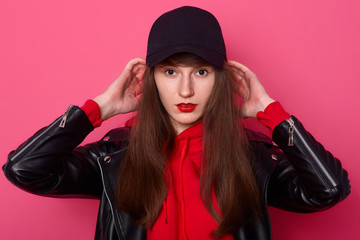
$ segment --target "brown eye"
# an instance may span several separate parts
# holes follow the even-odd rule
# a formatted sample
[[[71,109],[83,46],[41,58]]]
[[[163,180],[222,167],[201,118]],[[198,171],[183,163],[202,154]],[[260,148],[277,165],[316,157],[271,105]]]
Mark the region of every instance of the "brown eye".
[[[174,70],[170,69],[169,69],[165,71],[166,75],[172,76],[175,75],[176,72]]]
[[[200,69],[196,74],[197,75],[203,76],[207,74],[208,72],[208,71],[204,69]]]

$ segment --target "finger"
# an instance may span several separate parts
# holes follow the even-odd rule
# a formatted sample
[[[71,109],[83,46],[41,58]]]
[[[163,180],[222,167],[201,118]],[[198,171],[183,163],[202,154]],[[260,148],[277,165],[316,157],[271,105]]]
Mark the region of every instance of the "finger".
[[[138,59],[134,59],[129,62],[129,67],[131,67],[131,74],[130,79],[133,80],[134,76],[138,81],[142,80],[143,75],[146,69],[146,65],[145,60],[144,60],[140,58],[136,58]]]
[[[246,72],[250,71],[251,73],[251,70],[249,68],[242,64],[238,62],[233,60],[230,60],[226,63],[231,67],[233,67],[242,71],[242,72]]]
[[[236,89],[240,95],[239,90],[247,87],[249,83],[248,82],[246,78],[245,80],[244,74],[241,72],[237,72],[234,70],[235,71],[230,71],[230,76],[231,74],[232,79],[237,86]]]
[[[144,61],[139,61],[141,62],[136,63],[133,68],[133,76],[130,84],[130,86],[131,84],[135,91],[135,96],[137,96],[142,93],[142,86],[143,78],[145,73],[146,67],[146,65]]]
[[[133,69],[134,66],[140,63],[145,65],[146,63],[146,61],[144,59],[140,58],[133,58],[135,59],[131,59],[127,64],[125,68],[129,69],[129,70]]]
[[[233,60],[229,60],[227,64],[234,70],[236,70],[238,72],[243,72],[246,78],[247,77],[251,77],[249,78],[256,76],[249,68],[242,64]]]
[[[136,84],[135,84],[132,86],[130,91],[132,92],[134,97],[136,97],[140,94],[142,93],[142,87],[140,83]]]
[[[235,71],[230,71],[231,76],[235,82],[236,81],[237,83],[241,83],[240,82],[245,80],[245,77],[243,73],[233,72]]]
[[[236,86],[234,89],[237,94],[243,99],[246,98],[249,86],[249,84],[247,80],[245,79],[244,74],[239,70],[231,66],[227,66],[229,67],[229,71],[231,75],[232,79],[236,85]]]
[[[115,82],[117,83],[115,84],[120,84],[121,81],[126,80],[131,80],[132,77],[131,76],[132,74],[136,75],[136,73],[133,73],[133,70],[135,66],[142,65],[146,66],[144,65],[146,64],[144,59],[140,58],[137,58],[130,60],[126,65],[124,69],[120,75]]]
[[[136,72],[133,71],[136,69],[136,66],[143,65],[145,66],[145,60],[141,58],[136,58],[131,60],[130,60],[125,67],[123,71],[123,73],[126,77],[127,78],[132,76],[130,75],[136,75]]]
[[[146,65],[142,63],[136,63],[138,64],[134,65],[132,72],[132,74],[138,78],[142,78],[142,76],[145,72],[146,68]]]
[[[232,77],[233,78],[237,80],[237,81],[242,79],[245,78],[245,73],[240,70],[240,69],[233,66],[227,66],[227,68],[230,73]]]
[[[145,70],[147,68],[140,70],[140,71],[136,76],[137,79],[139,83],[142,83],[144,79]]]

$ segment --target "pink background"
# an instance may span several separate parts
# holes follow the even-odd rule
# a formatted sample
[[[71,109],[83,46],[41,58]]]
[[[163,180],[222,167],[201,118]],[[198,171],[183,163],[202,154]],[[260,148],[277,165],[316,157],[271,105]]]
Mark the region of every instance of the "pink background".
[[[154,0],[150,1],[82,0],[49,1],[45,0],[1,0],[0,5],[0,51],[1,157],[0,165],[4,164],[8,153],[42,126],[48,124],[64,111],[69,104],[82,104],[86,99],[96,97],[118,76],[129,58],[145,57],[147,36],[152,23],[163,12],[184,5],[195,5],[211,11],[218,19],[222,26],[229,58],[237,60],[248,66],[256,73],[271,96],[279,100],[289,112],[300,118],[309,131],[343,162],[343,166],[349,171],[353,193],[343,202],[328,211],[312,214],[296,214],[270,208],[273,230],[273,237],[278,240],[315,239],[355,239],[360,236],[360,199],[359,140],[360,40],[360,3],[355,0],[312,1],[260,0],[182,1]],[[13,186],[0,173],[0,239],[93,239],[98,205],[98,200],[44,198],[27,193]],[[86,142],[96,140],[113,127],[121,126],[128,116],[119,116],[107,121],[87,138]],[[251,126],[257,126],[256,121],[250,121]]]

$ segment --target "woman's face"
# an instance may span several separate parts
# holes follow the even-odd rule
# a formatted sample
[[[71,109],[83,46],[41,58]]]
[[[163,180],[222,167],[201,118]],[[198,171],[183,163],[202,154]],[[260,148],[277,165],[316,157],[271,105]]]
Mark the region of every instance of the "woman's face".
[[[174,66],[172,65],[161,64],[156,66],[154,70],[154,75],[161,102],[166,110],[174,127],[178,134],[198,122],[198,120],[202,117],[205,106],[211,94],[215,81],[215,70],[213,66],[209,65],[192,67],[178,64]]]

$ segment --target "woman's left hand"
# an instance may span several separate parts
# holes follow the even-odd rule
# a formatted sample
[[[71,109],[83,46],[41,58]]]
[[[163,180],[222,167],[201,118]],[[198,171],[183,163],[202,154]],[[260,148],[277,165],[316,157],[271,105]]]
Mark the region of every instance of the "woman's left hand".
[[[230,60],[226,64],[230,72],[233,79],[238,85],[237,92],[243,100],[243,103],[240,109],[240,114],[241,118],[256,117],[256,114],[260,111],[264,111],[267,106],[271,103],[275,101],[267,94],[264,88],[254,73],[250,69],[243,65],[235,61]]]

